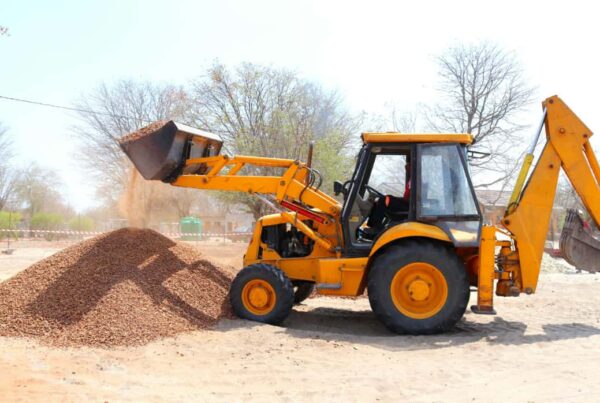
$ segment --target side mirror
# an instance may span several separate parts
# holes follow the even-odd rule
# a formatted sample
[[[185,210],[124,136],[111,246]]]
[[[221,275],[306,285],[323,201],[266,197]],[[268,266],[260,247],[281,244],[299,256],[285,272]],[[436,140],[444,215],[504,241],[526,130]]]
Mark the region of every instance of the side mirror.
[[[334,193],[337,197],[340,194],[344,194],[345,196],[345,191],[342,183],[338,181],[334,181],[333,187]]]

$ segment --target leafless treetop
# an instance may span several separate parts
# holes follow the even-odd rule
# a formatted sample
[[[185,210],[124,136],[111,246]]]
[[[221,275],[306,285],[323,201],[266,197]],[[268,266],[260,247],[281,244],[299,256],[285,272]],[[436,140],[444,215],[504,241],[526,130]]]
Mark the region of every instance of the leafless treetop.
[[[534,88],[526,82],[523,71],[514,54],[488,42],[473,45],[459,45],[450,49],[438,58],[440,79],[440,90],[444,97],[444,102],[429,110],[427,117],[428,124],[433,130],[469,133],[474,136],[473,150],[488,154],[488,157],[472,161],[472,166],[499,172],[506,172],[508,160],[514,160],[518,155],[518,147],[520,140],[517,135],[522,126],[516,120],[517,115],[532,99]]]
[[[11,140],[9,137],[7,128],[0,125],[0,210],[4,209],[12,193],[13,193],[16,177],[15,173],[10,164],[13,154]]]
[[[74,128],[75,134],[82,143],[83,147],[80,160],[93,175],[100,176],[101,180],[109,185],[117,187],[121,185],[123,175],[127,175],[128,161],[118,145],[117,140],[125,134],[136,130],[154,121],[175,119],[180,121],[185,120],[183,116],[189,108],[187,104],[187,96],[184,90],[177,86],[153,84],[149,82],[138,82],[131,80],[123,80],[109,86],[103,84],[75,104],[78,109],[95,111],[100,113],[79,113],[80,124]]]

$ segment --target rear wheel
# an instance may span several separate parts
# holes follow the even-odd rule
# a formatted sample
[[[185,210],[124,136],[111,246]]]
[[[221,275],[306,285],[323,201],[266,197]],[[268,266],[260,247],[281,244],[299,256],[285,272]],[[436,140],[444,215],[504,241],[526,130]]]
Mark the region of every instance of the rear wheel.
[[[410,240],[390,247],[377,257],[371,266],[368,277],[368,293],[371,306],[377,317],[391,330],[397,333],[414,334],[431,334],[445,331],[453,327],[462,317],[467,307],[469,296],[469,283],[467,271],[463,263],[453,250],[443,244],[425,240],[423,241]]]
[[[294,304],[299,304],[308,298],[313,292],[315,287],[314,283],[300,281],[293,282],[294,290]]]
[[[283,271],[273,266],[265,264],[253,264],[242,269],[233,280],[230,291],[230,301],[235,314],[241,318],[272,324],[279,324],[287,317],[293,305],[294,299],[294,293],[292,283]]]

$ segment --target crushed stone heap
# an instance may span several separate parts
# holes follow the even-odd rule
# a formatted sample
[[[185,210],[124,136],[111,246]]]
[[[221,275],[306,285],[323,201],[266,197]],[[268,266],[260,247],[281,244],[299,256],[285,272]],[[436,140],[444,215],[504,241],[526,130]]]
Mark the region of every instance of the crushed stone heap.
[[[205,256],[193,247],[173,241],[152,230],[127,228],[100,235],[65,249],[31,266],[12,278],[0,284],[0,335],[36,338],[47,344],[62,346],[120,346],[141,345],[157,339],[188,331],[207,328],[213,325],[222,317],[232,317],[227,295],[233,275],[231,271],[208,261]]]

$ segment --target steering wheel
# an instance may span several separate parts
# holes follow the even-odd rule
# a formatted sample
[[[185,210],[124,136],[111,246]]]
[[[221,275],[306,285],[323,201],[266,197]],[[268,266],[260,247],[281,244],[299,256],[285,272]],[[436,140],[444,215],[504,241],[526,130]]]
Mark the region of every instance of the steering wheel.
[[[342,188],[346,193],[346,195],[349,191],[349,187],[352,182],[352,180],[348,180],[343,183]]]
[[[380,192],[372,187],[368,185],[364,185],[364,188],[368,191],[370,196],[384,197],[385,195]]]

